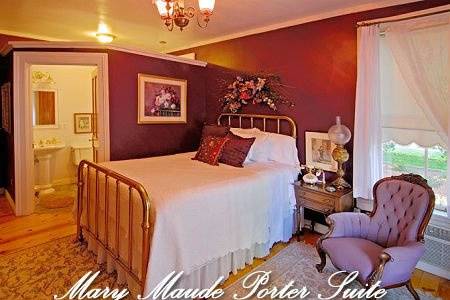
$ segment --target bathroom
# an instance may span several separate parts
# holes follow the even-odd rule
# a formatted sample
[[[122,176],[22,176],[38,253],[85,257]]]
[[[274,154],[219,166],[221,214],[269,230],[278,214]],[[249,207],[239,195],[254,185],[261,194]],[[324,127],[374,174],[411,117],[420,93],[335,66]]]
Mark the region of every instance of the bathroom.
[[[63,210],[71,210],[76,197],[76,187],[77,165],[83,159],[94,160],[95,140],[95,126],[93,118],[96,96],[96,76],[97,68],[93,66],[65,65],[33,65],[30,69],[30,76],[33,123],[34,179],[35,203],[34,213],[45,213]]]

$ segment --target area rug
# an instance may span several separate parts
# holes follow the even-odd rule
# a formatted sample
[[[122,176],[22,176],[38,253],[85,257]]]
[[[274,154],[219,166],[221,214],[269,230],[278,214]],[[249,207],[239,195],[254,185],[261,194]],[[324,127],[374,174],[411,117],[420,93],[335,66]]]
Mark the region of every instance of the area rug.
[[[69,236],[4,256],[0,256],[0,299],[35,299],[39,300],[52,299],[54,294],[62,297],[87,271],[102,271],[95,281],[90,287],[94,288],[125,288],[117,285],[117,277],[115,273],[108,274],[102,267],[97,264],[95,255],[87,250],[86,244],[74,243],[74,236]],[[282,287],[293,279],[299,287],[306,286],[311,292],[310,296],[305,299],[317,299],[317,294],[330,295],[336,291],[327,285],[328,276],[336,270],[328,264],[322,275],[313,266],[319,261],[315,250],[312,246],[296,242],[291,244],[254,270],[272,271],[269,286]],[[225,289],[225,295],[222,299],[232,299],[233,294],[244,295],[248,293],[242,288],[242,278]],[[412,299],[405,287],[389,290],[388,296],[383,299]],[[422,299],[437,299],[419,290]],[[361,287],[356,284],[352,284],[347,287]]]
[[[45,194],[39,195],[39,205],[40,205],[45,208],[51,209],[62,208],[72,206],[75,199],[76,194],[77,193],[69,190],[67,191],[57,191],[47,194]]]
[[[74,236],[70,236],[4,256],[0,256],[0,299],[35,299],[39,300],[52,299],[54,294],[61,296],[65,294],[81,277],[89,271],[102,271],[92,286],[102,288],[107,287],[114,288],[118,287],[116,283],[116,273],[108,274],[96,263],[95,255],[88,251],[86,244],[81,245],[74,242]]]
[[[320,294],[325,298],[334,295],[337,289],[328,285],[328,280],[330,275],[337,271],[327,259],[327,264],[323,273],[318,273],[314,266],[321,261],[320,260],[314,247],[308,244],[296,242],[292,243],[269,260],[252,271],[271,271],[269,282],[264,287],[269,289],[273,287],[282,288],[291,281],[295,282],[295,287],[300,289],[304,286],[310,291],[310,295],[303,299],[317,299],[317,295]],[[233,295],[237,294],[240,298],[248,294],[250,289],[245,289],[242,284],[247,275],[225,289],[225,299],[233,299]],[[383,299],[389,300],[406,299],[413,299],[410,292],[404,287],[388,290],[388,294]],[[435,299],[442,299],[437,298],[432,295],[416,289],[422,300]],[[336,279],[332,281],[333,285],[337,285],[343,281],[346,275],[339,275]],[[351,283],[345,288],[363,288],[359,283]],[[332,299],[343,299],[342,295]],[[255,297],[251,297],[247,299],[258,299]],[[252,282],[249,278],[248,282]]]

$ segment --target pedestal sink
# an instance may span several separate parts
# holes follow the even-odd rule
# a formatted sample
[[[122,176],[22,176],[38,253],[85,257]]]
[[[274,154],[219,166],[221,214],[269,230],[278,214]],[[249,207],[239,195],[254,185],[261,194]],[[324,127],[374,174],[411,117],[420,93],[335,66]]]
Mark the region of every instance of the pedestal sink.
[[[35,162],[37,163],[36,178],[35,185],[35,189],[41,193],[50,193],[54,191],[52,187],[52,181],[50,169],[50,162],[55,152],[64,148],[65,148],[65,144],[52,144],[50,145],[35,146],[34,149]]]

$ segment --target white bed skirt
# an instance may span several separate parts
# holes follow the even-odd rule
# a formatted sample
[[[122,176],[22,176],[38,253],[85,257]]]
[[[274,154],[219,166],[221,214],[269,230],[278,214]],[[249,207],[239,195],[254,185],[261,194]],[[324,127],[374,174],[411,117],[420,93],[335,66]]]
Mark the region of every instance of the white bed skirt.
[[[269,242],[262,244],[255,244],[249,249],[239,249],[224,256],[211,261],[202,267],[191,273],[183,275],[178,283],[177,288],[209,288],[216,282],[219,277],[223,276],[225,281],[229,277],[230,273],[236,274],[237,271],[253,263],[253,258],[261,258],[268,255],[272,246],[277,242],[287,242],[292,236],[295,225],[294,218],[294,214],[291,217],[284,219],[283,238],[272,236]],[[97,255],[97,263],[106,265],[106,271],[110,273],[116,270],[118,278],[118,283],[122,284],[126,283],[131,294],[135,297],[141,293],[138,283],[122,269],[119,264],[115,263],[114,258],[100,247],[95,239],[87,232],[83,232],[88,244],[88,249]]]

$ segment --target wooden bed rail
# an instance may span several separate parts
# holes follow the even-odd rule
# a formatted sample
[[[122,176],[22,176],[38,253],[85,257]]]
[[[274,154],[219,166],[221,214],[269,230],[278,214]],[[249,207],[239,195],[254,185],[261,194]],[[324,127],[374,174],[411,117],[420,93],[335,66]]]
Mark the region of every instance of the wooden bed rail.
[[[143,186],[139,183],[129,178],[93,162],[82,160],[78,166],[77,227],[77,238],[81,243],[84,239],[82,230],[86,230],[96,241],[123,269],[130,276],[138,283],[143,293],[149,259],[151,236],[150,228],[151,224],[150,214],[151,204],[148,194]],[[142,204],[142,258],[141,273],[139,276],[139,270],[133,270],[133,249],[136,245],[133,246],[133,221],[134,217],[133,206],[133,189],[138,193]],[[128,255],[126,259],[121,255],[119,248],[120,232],[120,222],[122,215],[120,209],[120,203],[127,200],[128,208],[128,232],[129,236],[127,245]],[[110,228],[108,223],[109,213],[109,206],[112,198],[109,194],[109,183],[115,184],[115,221],[116,225],[115,236],[115,245],[110,245],[108,232]],[[104,227],[105,231],[103,241],[99,236],[100,199],[99,190],[99,176],[104,175],[105,186],[103,199],[104,203]],[[81,219],[83,211],[83,195],[86,187],[86,224],[82,224]],[[128,188],[128,199],[121,199],[120,194],[122,184]],[[94,176],[94,199],[91,199],[91,176]],[[94,224],[90,224],[92,213],[90,212],[91,204],[94,206],[93,217]]]

